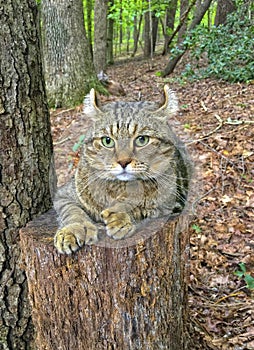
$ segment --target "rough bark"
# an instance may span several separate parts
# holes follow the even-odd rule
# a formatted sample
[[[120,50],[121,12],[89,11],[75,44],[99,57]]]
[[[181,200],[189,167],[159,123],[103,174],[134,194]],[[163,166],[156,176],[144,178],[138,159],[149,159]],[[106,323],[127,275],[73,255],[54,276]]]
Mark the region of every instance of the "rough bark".
[[[231,0],[218,0],[217,5],[215,20],[214,21],[214,25],[217,26],[226,23],[228,14],[229,14],[235,11],[236,10],[236,6],[234,2]]]
[[[81,103],[86,93],[93,87],[100,90],[91,57],[90,50],[85,31],[82,0],[42,0],[41,5],[42,37],[46,86],[49,103],[51,107],[72,106]]]
[[[93,47],[92,30],[92,15],[93,7],[92,0],[86,0],[85,8],[86,10],[86,16],[87,34],[88,41],[91,57],[93,57]]]
[[[144,15],[144,27],[143,31],[144,41],[144,57],[147,58],[152,57],[152,47],[151,43],[152,31],[152,27],[150,23],[150,20],[151,16],[150,11],[146,11]]]
[[[94,9],[94,51],[93,60],[95,68],[96,73],[98,74],[102,71],[106,70],[107,47],[107,16],[108,0],[95,0]]]
[[[37,332],[37,350],[96,350],[115,349],[148,350],[163,349],[178,350],[189,349],[187,329],[187,301],[189,237],[185,215],[173,221],[155,220],[142,226],[136,236],[123,241],[115,241],[104,237],[97,245],[83,248],[76,254],[69,256],[60,256],[53,247],[52,238],[56,230],[55,215],[53,211],[34,221],[20,233],[29,285],[29,292],[33,310],[33,317]]]
[[[188,21],[186,20],[184,20],[180,28],[179,27],[177,42],[180,43],[184,40],[187,30],[188,25]],[[188,9],[189,7],[189,0],[180,0],[180,18],[182,18]]]
[[[163,53],[161,54],[166,55],[169,51],[169,46],[171,34],[170,36],[169,31],[173,32],[175,24],[175,18],[177,6],[177,0],[171,0],[173,1],[169,1],[169,5],[166,10],[165,18],[165,22],[163,31],[164,39],[164,46]]]
[[[0,22],[1,26],[0,35],[0,107],[1,129],[0,184],[0,293],[0,348],[14,350],[33,349],[33,330],[30,309],[27,297],[27,284],[25,274],[20,263],[19,228],[23,226],[35,216],[47,210],[51,204],[49,177],[50,163],[52,155],[52,146],[49,117],[42,71],[39,41],[39,24],[37,6],[33,0],[0,0]]]
[[[109,64],[113,64],[114,62],[113,48],[114,30],[114,20],[113,18],[109,18],[107,21],[107,62],[105,63]],[[110,1],[111,5],[113,5],[113,1]]]
[[[182,57],[184,55],[188,48],[183,41],[178,45],[179,53],[179,54],[170,59],[166,67],[162,73],[163,77],[168,75],[172,73],[177,64]],[[188,31],[190,34],[192,30],[198,25],[199,25],[202,20],[212,1],[213,0],[205,0],[200,7],[196,8],[195,14],[193,19],[188,29]]]
[[[155,52],[157,37],[158,32],[159,18],[155,16],[155,13],[152,13],[152,48],[153,52]]]
[[[158,19],[153,11],[148,10],[144,15],[144,22],[145,20],[144,27],[144,57],[147,58],[152,58],[155,50],[157,37],[158,27],[159,20]],[[149,3],[149,8],[150,6],[150,1]]]

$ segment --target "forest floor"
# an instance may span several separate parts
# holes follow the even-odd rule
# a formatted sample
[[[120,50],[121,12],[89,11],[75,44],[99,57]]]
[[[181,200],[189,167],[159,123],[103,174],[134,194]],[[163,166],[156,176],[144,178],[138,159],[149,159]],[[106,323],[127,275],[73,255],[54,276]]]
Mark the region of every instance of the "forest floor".
[[[103,103],[114,100],[144,100],[160,102],[164,84],[168,83],[178,96],[180,109],[178,114],[172,121],[177,132],[186,143],[195,165],[194,195],[189,206],[191,235],[191,255],[189,297],[190,315],[197,331],[206,341],[212,349],[254,350],[254,288],[254,207],[254,85],[240,84],[231,84],[221,81],[209,79],[185,83],[174,78],[179,77],[179,67],[173,76],[162,78],[155,75],[157,71],[164,69],[166,62],[166,57],[157,56],[152,60],[130,60],[119,62],[107,70],[109,77],[122,85],[126,93],[126,96],[117,96],[101,97]],[[85,134],[88,127],[81,112],[82,105],[74,110],[57,110],[52,113],[52,124],[55,147],[56,162],[59,184],[63,184],[73,171],[72,163],[76,161],[77,153],[71,149],[81,134]]]

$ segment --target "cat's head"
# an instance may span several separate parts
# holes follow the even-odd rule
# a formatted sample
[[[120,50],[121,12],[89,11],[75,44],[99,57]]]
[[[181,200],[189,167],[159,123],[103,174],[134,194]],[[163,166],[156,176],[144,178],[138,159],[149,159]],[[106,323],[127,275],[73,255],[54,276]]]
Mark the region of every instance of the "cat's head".
[[[168,86],[164,86],[165,102],[160,108],[156,108],[156,104],[149,102],[117,102],[111,103],[99,108],[96,102],[96,95],[93,88],[85,100],[84,107],[85,114],[93,120],[93,127],[90,131],[90,135],[84,147],[83,161],[87,162],[98,178],[110,180],[114,180],[129,181],[137,179],[150,179],[158,177],[170,167],[172,167],[172,173],[175,165],[174,160],[176,152],[176,139],[167,122],[170,115],[176,113],[177,109],[177,99],[174,93],[170,90]]]

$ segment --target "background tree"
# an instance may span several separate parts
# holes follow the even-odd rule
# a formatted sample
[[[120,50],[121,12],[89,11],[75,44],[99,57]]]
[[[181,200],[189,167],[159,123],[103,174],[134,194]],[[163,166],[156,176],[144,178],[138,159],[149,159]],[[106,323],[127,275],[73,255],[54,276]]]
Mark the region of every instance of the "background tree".
[[[84,10],[86,15],[87,35],[88,42],[90,49],[91,57],[93,57],[93,35],[92,30],[93,6],[93,1],[91,0],[85,0],[87,1],[83,1]]]
[[[149,10],[145,12],[144,17],[144,28],[143,32],[144,44],[144,57],[147,58],[152,57],[152,17],[151,10],[150,12]]]
[[[180,28],[179,27],[178,36],[178,44],[182,42],[183,41],[186,34],[187,29],[188,25],[188,18],[185,18],[185,19],[182,24]],[[180,18],[183,17],[189,6],[189,0],[180,0]]]
[[[107,23],[107,64],[113,64],[114,60],[113,49],[114,31],[114,19],[111,17],[109,17]],[[110,2],[110,6],[112,6],[114,4],[114,0],[111,0]]]
[[[158,33],[159,35],[158,29],[159,21],[159,17],[155,15],[157,14],[154,12],[152,12],[152,51],[155,52],[156,45],[157,39]]]
[[[138,44],[140,35],[141,26],[143,17],[142,13],[138,14],[138,10],[136,10],[134,14],[133,23],[133,38],[134,46],[133,50],[132,57],[134,57],[136,53],[138,48]],[[136,3],[136,0],[135,1]]]
[[[108,0],[95,0],[94,9],[94,52],[93,59],[95,70],[97,74],[106,69],[107,47],[107,24],[108,4]]]
[[[163,77],[173,72],[174,69],[178,62],[182,57],[187,50],[188,48],[188,44],[186,40],[183,40],[178,46],[175,55],[171,57],[167,65],[162,73]],[[192,32],[195,27],[200,24],[202,20],[212,1],[213,0],[205,0],[201,3],[203,4],[199,3],[199,6],[196,6],[194,16],[188,28],[189,36]]]
[[[158,25],[159,21],[157,16],[155,12],[152,7],[151,0],[148,0],[147,5],[148,7],[144,15],[144,29],[143,33],[144,41],[144,57],[152,57],[155,50],[156,43],[157,37]]]
[[[236,9],[235,3],[231,0],[217,0],[217,7],[216,14],[214,22],[214,25],[217,26],[221,24],[225,24],[227,19],[227,15],[230,13],[234,12]]]
[[[41,4],[42,36],[46,86],[49,104],[54,107],[67,106],[72,106],[80,103],[86,94],[93,87],[100,89],[92,62],[89,45],[86,36],[84,24],[83,5],[82,0],[73,1],[71,0],[42,0]]]
[[[50,161],[52,156],[52,143],[50,131],[50,125],[42,69],[41,55],[39,43],[39,24],[37,7],[33,0],[0,0],[0,22],[1,26],[0,37],[0,113],[1,121],[0,194],[0,276],[1,282],[0,295],[0,337],[1,349],[20,350],[33,349],[33,330],[27,296],[27,286],[25,274],[21,267],[19,240],[19,229],[37,215],[47,210],[51,205],[49,182]]]
[[[165,54],[165,45],[167,45],[167,51],[169,48],[169,46],[173,41],[175,37],[178,33],[179,31],[186,21],[186,20],[188,17],[188,16],[196,2],[196,0],[192,0],[192,1],[189,5],[187,9],[180,18],[179,21],[178,25],[176,27],[173,31],[169,36],[165,37],[165,34],[164,36],[165,40],[164,45],[164,49],[162,53],[163,54]]]
[[[164,44],[164,48],[162,54],[164,55],[168,53],[169,51],[169,41],[171,36],[171,32],[173,32],[175,24],[175,18],[177,6],[177,0],[170,0],[168,4],[168,6],[166,10],[164,26],[163,25]]]

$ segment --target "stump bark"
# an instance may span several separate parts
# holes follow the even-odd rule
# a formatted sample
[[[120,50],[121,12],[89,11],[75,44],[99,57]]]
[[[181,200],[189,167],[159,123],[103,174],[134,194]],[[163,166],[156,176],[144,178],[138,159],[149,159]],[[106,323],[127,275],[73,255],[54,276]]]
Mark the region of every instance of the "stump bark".
[[[33,321],[36,329],[38,350],[103,350],[108,349],[127,350],[155,350],[160,349],[179,350],[188,349],[187,314],[187,301],[189,236],[186,216],[181,216],[171,221],[161,220],[152,220],[143,224],[134,238],[116,242],[106,236],[95,246],[87,246],[71,256],[59,255],[53,246],[53,237],[57,228],[55,212],[52,210],[31,223],[21,231],[21,243],[25,268],[27,274],[30,299],[32,305]]]

